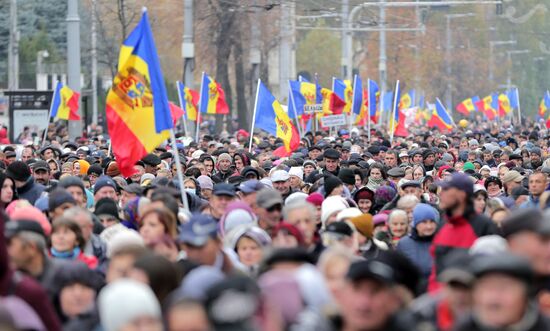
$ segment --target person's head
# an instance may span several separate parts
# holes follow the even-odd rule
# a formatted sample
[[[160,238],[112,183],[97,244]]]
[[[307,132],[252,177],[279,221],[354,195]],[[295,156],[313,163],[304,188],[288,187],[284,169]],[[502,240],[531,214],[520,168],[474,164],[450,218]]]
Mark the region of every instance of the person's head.
[[[106,286],[100,293],[97,300],[100,320],[102,326],[105,331],[136,331],[140,330],[161,331],[163,330],[162,314],[160,305],[154,293],[149,286],[134,280],[128,279],[120,279]]]
[[[158,166],[161,164],[161,160],[157,155],[150,153],[145,156],[141,161],[143,162],[144,166],[145,173],[150,173],[154,175],[156,175],[158,170]]]
[[[235,200],[236,196],[236,191],[234,186],[230,184],[220,183],[213,186],[213,194],[210,200],[210,207],[212,212],[212,216],[216,218],[220,218],[224,214],[228,204]]]
[[[396,151],[387,151],[384,158],[384,165],[385,163],[386,167],[391,168],[396,167],[398,164],[398,160],[397,155],[398,155]]]
[[[21,153],[21,161],[26,162],[34,158],[34,151],[32,147],[26,146],[28,147],[23,148],[22,152]]]
[[[283,218],[286,222],[295,226],[301,231],[305,241],[306,245],[312,245],[316,230],[316,211],[315,207],[308,202],[298,200],[284,206],[283,211]]]
[[[7,168],[5,173],[9,177],[15,182],[15,187],[19,188],[25,185],[31,176],[31,171],[28,165],[21,161],[15,161],[10,163]]]
[[[85,189],[84,184],[80,178],[73,176],[68,176],[62,179],[61,179],[58,185],[63,188],[72,195],[78,206],[82,207],[86,207],[86,201],[87,201]]]
[[[529,176],[529,190],[530,194],[534,197],[540,197],[542,194],[546,189],[548,185],[548,181],[547,177],[544,173],[537,171],[536,171]]]
[[[325,166],[327,170],[327,171],[334,172],[338,169],[341,155],[341,153],[334,149],[329,148],[324,151],[323,155]]]
[[[342,300],[342,291],[346,281],[346,274],[351,263],[357,259],[350,251],[338,246],[328,248],[322,253],[317,264],[318,269],[322,273],[328,288],[333,296],[336,300]]]
[[[169,294],[178,287],[179,283],[178,274],[173,264],[169,260],[162,256],[154,253],[147,253],[138,257],[135,261],[132,269],[129,274],[133,279],[148,285],[152,289],[160,303],[164,303]]]
[[[164,235],[168,235],[173,238],[175,238],[177,233],[177,228],[176,219],[172,212],[165,208],[152,208],[144,213],[141,218],[141,224],[139,230],[140,235],[142,236],[146,245],[149,245],[161,239]]]
[[[482,214],[485,210],[486,204],[487,206],[488,195],[486,190],[479,188],[474,192],[473,199],[474,209],[477,214]]]
[[[499,196],[502,192],[502,183],[500,179],[498,177],[494,176],[490,176],[485,180],[484,185],[487,191],[489,197],[494,197]]]
[[[270,178],[273,184],[273,187],[283,195],[285,195],[289,193],[291,188],[290,181],[290,177],[287,171],[283,170],[276,170],[271,174]]]
[[[374,196],[374,192],[373,192],[369,189],[365,187],[360,189],[355,193],[354,198],[354,199],[362,213],[369,213],[371,210],[372,205],[373,207]]]
[[[79,226],[76,222],[70,219],[63,216],[58,218],[54,221],[52,225],[51,244],[51,249],[57,252],[64,253],[71,252],[77,248],[81,250],[84,248],[85,242],[82,232]]]
[[[404,211],[407,215],[407,219],[410,224],[413,220],[413,211],[416,206],[420,201],[420,200],[417,196],[413,195],[405,195],[398,200],[397,204],[397,208]]]
[[[232,247],[237,254],[240,262],[247,267],[251,267],[259,265],[263,257],[265,248],[271,245],[271,239],[267,232],[256,226],[242,226],[235,229],[232,234],[234,237]]]
[[[524,259],[509,253],[499,253],[489,256],[484,256],[476,258],[472,263],[472,269],[476,278],[473,290],[473,310],[477,318],[482,325],[492,329],[505,329],[517,324],[524,319],[531,293],[531,283],[533,280],[533,273],[531,267],[528,262]]]
[[[117,185],[113,179],[108,176],[100,176],[97,180],[94,186],[94,200],[97,201],[103,198],[110,198],[116,201],[118,201]]]
[[[172,304],[168,309],[167,316],[168,331],[207,331],[212,329],[204,306],[200,301],[192,299],[181,299]]]
[[[217,235],[218,229],[218,225],[215,219],[208,215],[197,214],[192,216],[189,221],[181,226],[178,241],[183,249],[186,253],[189,260],[202,265],[214,265],[216,260],[221,253],[222,245]]]
[[[6,206],[11,202],[16,199],[16,189],[14,180],[9,177],[4,173],[0,173],[0,205],[5,206]]]
[[[325,198],[331,196],[341,196],[344,191],[344,185],[341,179],[335,176],[330,175],[324,179],[324,184]]]
[[[378,163],[373,163],[369,169],[367,175],[369,179],[378,180],[386,179],[386,173],[382,164]]]
[[[26,272],[34,276],[41,275],[43,268],[43,262],[47,248],[46,237],[42,228],[38,222],[27,220],[13,221],[7,222],[5,226],[5,232],[7,243],[7,252],[11,263],[18,269]],[[37,265],[39,269],[35,269]]]
[[[403,196],[410,195],[416,196],[419,200],[420,199],[422,195],[422,191],[421,182],[412,180],[407,182],[403,183],[400,187],[399,193]]]
[[[454,173],[448,180],[440,182],[439,185],[442,189],[440,195],[440,208],[445,211],[450,215],[454,215],[457,213],[464,213],[467,205],[469,204],[470,198],[473,194],[473,183],[469,176],[461,173]]]
[[[398,209],[394,209],[390,214],[388,220],[389,229],[391,233],[394,237],[400,238],[404,236],[408,233],[409,223],[407,214],[404,210]]]
[[[45,186],[49,184],[50,178],[50,169],[46,161],[38,161],[34,163],[33,163],[32,167],[33,171],[33,176],[36,183],[39,183]]]
[[[265,230],[270,230],[276,226],[281,220],[282,214],[283,199],[279,191],[269,188],[263,188],[257,193],[256,200],[256,208],[255,212],[258,216],[259,225]]]
[[[117,224],[120,222],[120,218],[117,203],[113,200],[109,198],[103,198],[96,202],[94,213],[99,219],[99,220],[104,227],[107,228]]]
[[[232,163],[232,157],[227,153],[223,153],[219,155],[217,161],[217,169],[222,172],[224,172],[224,173],[229,171]]]
[[[114,234],[110,239],[107,249],[107,257],[109,258],[109,262],[105,277],[108,284],[122,278],[128,278],[132,269],[136,259],[148,252],[142,237],[135,231],[131,230],[125,230]]]
[[[49,194],[48,199],[48,210],[50,218],[53,220],[62,215],[64,211],[72,207],[76,206],[76,202],[70,193],[63,189],[59,188],[54,190]]]
[[[418,203],[414,209],[413,214],[412,231],[415,231],[418,236],[422,238],[428,238],[434,235],[437,229],[437,227],[439,216],[436,210],[432,206],[422,203]]]

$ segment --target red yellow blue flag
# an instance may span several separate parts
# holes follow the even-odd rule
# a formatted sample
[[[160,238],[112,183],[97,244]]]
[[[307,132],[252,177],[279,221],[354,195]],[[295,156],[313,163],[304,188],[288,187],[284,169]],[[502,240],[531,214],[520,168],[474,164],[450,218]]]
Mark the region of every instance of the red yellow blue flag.
[[[200,93],[199,110],[201,113],[214,114],[229,114],[229,108],[226,102],[225,97],[225,93],[220,84],[203,72],[202,76]]]
[[[469,98],[467,99],[466,99],[456,106],[456,110],[460,113],[466,116],[469,116],[472,111],[473,113],[476,109],[474,98]]]
[[[340,98],[346,102],[346,106],[344,108],[344,113],[348,113],[351,111],[353,94],[352,84],[350,80],[344,80],[333,78],[333,84],[332,89]]]
[[[548,91],[546,91],[546,92],[541,100],[540,104],[539,105],[539,113],[538,111],[539,116],[544,117],[550,107],[550,92]]]
[[[300,140],[299,134],[288,115],[284,110],[280,104],[263,83],[259,79],[254,112],[254,126],[263,130],[282,140],[284,145],[272,153],[281,157],[287,156],[299,146]]]
[[[510,100],[507,94],[506,93],[502,93],[498,95],[498,107],[499,117],[504,117],[509,113],[510,113],[512,109],[511,110]]]
[[[67,86],[62,83],[58,81],[52,98],[52,102],[51,106],[50,117],[61,120],[81,120],[79,113],[78,115],[79,103],[79,98],[80,94],[74,91]]]
[[[197,121],[197,112],[198,114],[197,108],[199,97],[198,92],[187,87],[181,82],[177,80],[177,85],[178,95],[180,103],[181,108],[184,110],[187,120],[193,121]]]
[[[134,163],[153,150],[169,137],[169,129],[173,128],[173,123],[162,73],[148,18],[147,12],[144,11],[140,21],[121,46],[117,74],[114,78],[112,87],[107,96],[106,109],[106,114],[113,152],[123,176],[127,177],[133,174]]]
[[[402,107],[401,104],[401,97],[400,82],[397,80],[395,90],[393,95],[394,97],[392,109],[392,112],[389,123],[389,129],[391,137],[396,136],[407,136],[408,132],[405,126],[405,116],[401,112]]]
[[[452,129],[453,121],[451,117],[446,110],[439,98],[436,98],[435,108],[430,119],[427,124],[430,127],[436,127],[443,131],[449,131]]]
[[[305,81],[291,80],[289,82],[289,104],[288,113],[289,117],[294,119],[297,116],[303,115],[305,105],[311,105],[316,104],[316,84]]]
[[[333,115],[342,114],[344,108],[346,104],[343,100],[338,97],[338,95],[329,89],[323,87],[321,90],[322,99],[323,115]]]

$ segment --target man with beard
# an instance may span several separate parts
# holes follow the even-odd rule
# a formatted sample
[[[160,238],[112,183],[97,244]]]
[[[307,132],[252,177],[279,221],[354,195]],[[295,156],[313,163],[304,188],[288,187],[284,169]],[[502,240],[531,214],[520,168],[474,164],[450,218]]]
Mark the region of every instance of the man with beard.
[[[433,240],[431,251],[434,263],[429,280],[428,291],[433,292],[439,289],[440,285],[437,281],[437,277],[443,268],[442,263],[446,256],[454,251],[468,249],[474,242],[478,238],[487,235],[493,234],[497,231],[494,224],[487,216],[475,213],[473,199],[473,183],[469,176],[462,173],[454,173],[449,180],[443,181],[439,183],[441,190],[439,207],[444,212],[445,218],[445,222],[436,235]]]
[[[530,158],[530,166],[533,170],[537,169],[541,166],[542,166],[543,161],[541,155],[541,149],[537,147],[534,147],[530,152],[529,154]]]
[[[43,185],[47,187],[50,186],[50,169],[46,161],[40,160],[38,161],[33,163],[32,166],[33,174],[35,182]]]

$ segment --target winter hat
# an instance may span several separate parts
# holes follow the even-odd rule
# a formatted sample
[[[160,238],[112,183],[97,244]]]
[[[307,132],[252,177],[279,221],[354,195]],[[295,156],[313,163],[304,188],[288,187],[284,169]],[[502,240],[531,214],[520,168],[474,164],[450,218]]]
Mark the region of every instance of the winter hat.
[[[298,246],[300,246],[304,244],[304,239],[302,234],[300,230],[292,224],[282,221],[273,229],[273,233],[272,238],[275,238],[278,234],[280,232],[284,232],[293,236],[296,240],[298,244]]]
[[[472,162],[466,162],[463,167],[463,169],[464,171],[469,170],[475,170],[475,166],[474,165]]]
[[[330,217],[330,216],[349,207],[349,205],[345,199],[339,196],[330,196],[324,200],[321,206],[321,221],[323,226]]]
[[[367,213],[368,214],[362,214],[358,216],[354,217],[349,220],[355,227],[360,234],[369,239],[372,238],[373,230],[374,228],[373,217],[372,215]]]
[[[294,192],[287,197],[285,201],[285,205],[288,205],[293,203],[297,201],[303,202],[304,201],[309,197],[306,193],[300,192]]]
[[[119,251],[128,247],[141,247],[145,249],[145,244],[143,239],[141,235],[136,231],[127,228],[120,224],[117,224],[104,230],[101,234],[101,238],[106,242],[107,250],[107,257],[111,257]]]
[[[329,176],[329,177],[325,179],[324,183],[325,197],[329,197],[333,190],[339,186],[344,184],[342,182],[338,177],[333,176]]]
[[[374,199],[374,192],[373,192],[369,189],[367,187],[363,187],[355,192],[354,196],[354,200],[357,204],[359,200],[365,200],[363,199],[370,200],[372,203]]]
[[[306,201],[317,207],[322,205],[324,199],[322,195],[320,193],[314,192],[315,193],[311,193],[306,199]]]
[[[301,181],[303,178],[303,171],[302,167],[291,167],[288,172],[289,176],[295,176],[299,178]]]
[[[110,162],[106,169],[105,174],[110,177],[114,177],[120,175],[121,173],[118,166],[117,162],[113,161],[114,162]]]
[[[89,169],[90,165],[87,161],[83,160],[77,160],[73,162],[73,166],[75,162],[76,163],[79,163],[80,167],[79,175],[87,175],[87,173]]]
[[[343,168],[342,170],[341,168],[338,174],[338,178],[344,183],[348,185],[355,185],[355,175],[352,169],[347,168]]]
[[[217,159],[217,162],[224,160],[228,160],[228,161],[232,162],[232,158],[231,158],[230,154],[226,153],[223,153],[219,155]]]
[[[107,187],[111,187],[115,190],[117,190],[117,186],[116,184],[111,177],[105,175],[98,178],[94,186],[94,194],[100,191],[102,188]]]
[[[431,206],[427,204],[422,203],[418,203],[420,204],[417,204],[413,211],[413,222],[412,226],[415,227],[420,223],[425,221],[428,220],[432,220],[436,222],[438,222],[439,218],[438,212]]]
[[[385,204],[393,199],[397,193],[395,189],[393,187],[389,186],[381,186],[375,191],[374,198],[374,203],[377,205],[385,205]]]
[[[96,216],[107,215],[117,219],[120,219],[116,202],[113,199],[109,198],[100,198],[96,203],[94,213]]]
[[[124,326],[140,317],[152,317],[161,321],[162,318],[160,306],[153,292],[149,286],[131,279],[120,279],[106,286],[100,293],[98,297],[98,305],[101,324],[105,331],[119,331]]]
[[[205,299],[207,290],[217,283],[225,279],[225,275],[220,269],[213,266],[206,265],[202,265],[191,270],[184,278],[180,287],[176,292],[176,297],[188,298],[190,299],[201,300],[201,301]]]
[[[248,224],[252,225],[257,223],[257,218],[253,211],[249,205],[241,201],[234,201],[228,205],[224,214],[221,218],[219,223],[219,227],[218,231],[222,237],[230,231],[235,228],[241,225]]]
[[[508,245],[506,239],[498,235],[490,235],[484,236],[479,238],[475,240],[472,246],[470,247],[469,252],[470,255],[492,255],[498,253],[505,253],[508,249]]]
[[[389,216],[387,213],[380,213],[374,216],[373,217],[373,222],[374,226],[384,225],[387,224],[387,223]]]
[[[208,176],[204,175],[202,175],[198,177],[197,180],[199,184],[201,189],[208,189],[213,190],[213,186],[214,186],[212,179]]]
[[[99,177],[100,176],[103,174],[103,170],[100,165],[96,164],[93,164],[88,168],[87,175],[89,175],[93,174]]]
[[[44,213],[42,213],[38,208],[28,205],[30,206],[25,206],[20,208],[16,208],[9,216],[12,221],[23,220],[30,220],[38,222],[42,228],[46,236],[50,236],[52,228],[51,224],[48,220]]]
[[[58,185],[61,187],[66,189],[66,188],[74,186],[80,187],[84,195],[85,193],[85,189],[84,184],[80,178],[75,176],[67,176],[60,180],[60,181]]]
[[[14,161],[7,167],[6,171],[6,175],[14,180],[23,182],[27,180],[31,175],[31,172],[29,167],[25,162],[19,161]]]
[[[347,208],[339,212],[336,218],[336,221],[341,221],[355,217],[360,216],[362,213],[359,209],[355,207],[350,207],[352,208]]]
[[[76,202],[70,193],[65,190],[60,188],[61,189],[56,189],[49,194],[48,201],[48,210],[51,211],[65,203],[70,203],[76,206]]]

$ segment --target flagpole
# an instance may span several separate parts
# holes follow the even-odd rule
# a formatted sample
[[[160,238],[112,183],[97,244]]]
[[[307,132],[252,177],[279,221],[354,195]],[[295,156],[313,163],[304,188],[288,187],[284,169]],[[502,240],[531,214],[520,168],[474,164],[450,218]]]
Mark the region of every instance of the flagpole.
[[[184,188],[183,172],[180,161],[179,152],[177,148],[175,133],[173,128],[169,129],[171,143],[172,145],[172,149],[174,152],[174,158],[176,165],[177,175],[179,184],[180,192],[184,209],[187,214],[189,214],[185,216],[190,216],[189,204],[188,203],[187,196],[186,192]]]
[[[178,81],[176,82],[176,86],[178,93],[178,97],[180,105],[181,108],[185,110],[185,112],[183,116],[182,115],[184,130],[187,136],[188,132],[189,134],[187,127],[187,121],[186,117],[188,116],[188,111],[184,104],[185,100],[183,96],[180,94],[184,91],[180,91],[179,84],[181,83]]]
[[[515,90],[516,96],[518,107],[518,119],[519,127],[521,127],[522,123],[521,112],[521,108],[519,94],[519,88],[516,87]]]
[[[205,73],[203,70],[202,74],[199,97],[198,105],[199,105],[196,118],[196,123],[195,142],[197,142],[198,144],[199,139],[199,135],[200,127],[199,122],[200,124],[200,115],[203,110],[201,109],[202,97],[203,82],[204,82]]]
[[[47,133],[48,131],[51,118],[51,116],[53,109],[54,100],[56,95],[57,89],[57,85],[59,84],[59,80],[58,80],[55,86],[54,92],[53,92],[49,110],[48,114],[48,118],[46,127],[44,131],[43,139],[42,140],[41,147],[44,147],[47,137]]]
[[[367,93],[368,105],[367,109],[368,125],[368,141],[370,145],[371,139],[371,118],[370,114],[371,102],[371,97],[370,92],[371,94],[371,81],[369,78],[367,81]]]
[[[397,110],[398,106],[397,103],[398,101],[397,100],[399,84],[399,80],[397,80],[396,85],[396,87],[394,93],[394,99],[392,112],[390,116],[391,116],[389,120],[389,124],[392,124],[392,119],[395,123],[395,114]],[[390,144],[393,145],[393,143],[394,133],[396,128],[390,128],[391,135],[390,140]],[[393,125],[397,125],[394,123],[393,123]]]
[[[292,102],[295,119],[295,121],[297,124],[298,129],[300,137],[300,140],[303,135],[302,129],[301,126],[297,113],[296,105],[295,104],[295,100],[292,91],[290,83],[290,79],[288,82],[290,94],[290,101]]]
[[[253,114],[252,123],[250,133],[249,147],[248,152],[251,153],[252,149],[252,145],[254,132],[255,122],[257,110],[257,105],[259,92],[261,81],[261,79],[258,79],[256,96],[255,97],[254,109]]]

